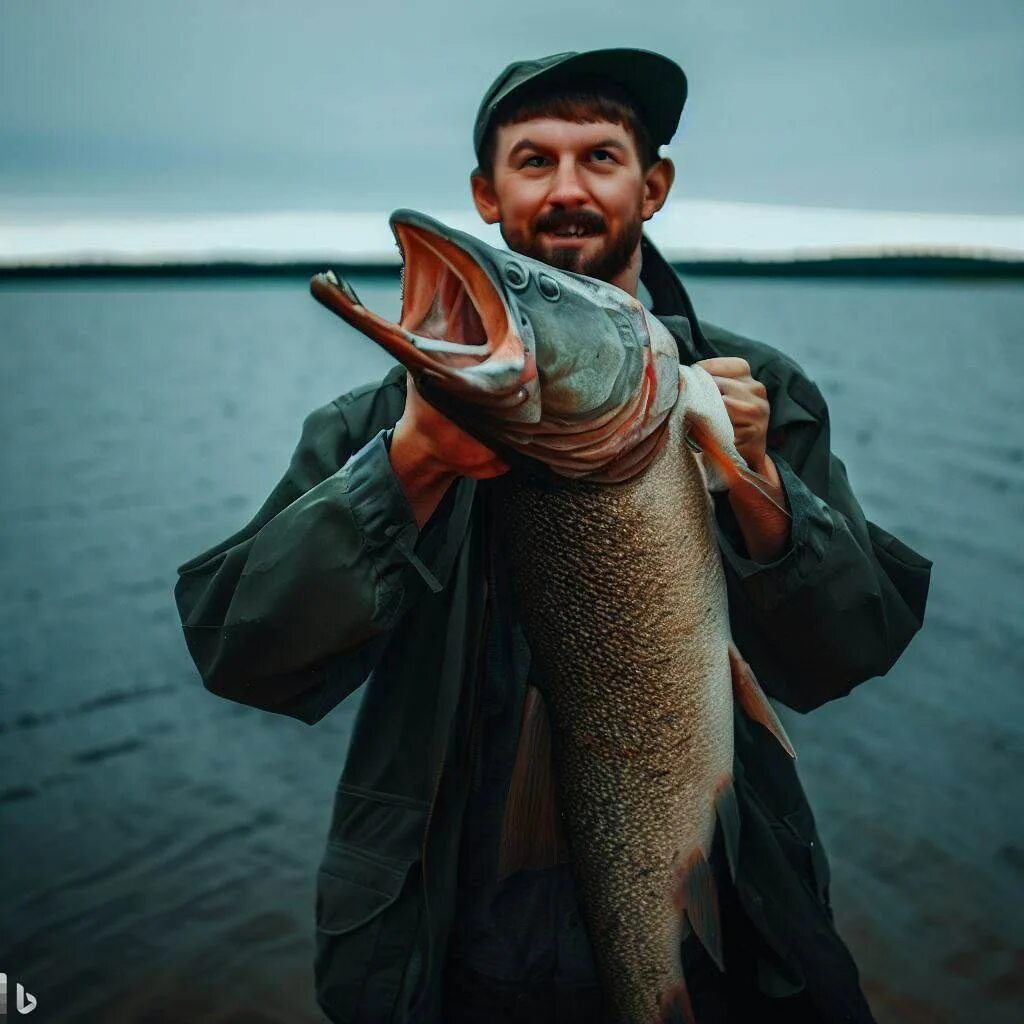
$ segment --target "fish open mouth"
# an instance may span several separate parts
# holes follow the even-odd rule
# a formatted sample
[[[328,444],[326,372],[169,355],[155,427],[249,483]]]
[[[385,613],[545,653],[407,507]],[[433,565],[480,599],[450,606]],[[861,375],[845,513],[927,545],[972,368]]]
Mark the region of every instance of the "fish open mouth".
[[[395,233],[403,257],[401,326],[423,339],[434,339],[460,346],[487,346],[489,338],[499,338],[508,332],[507,311],[487,275],[461,250],[448,241],[409,224],[395,223]],[[458,348],[452,353],[468,359],[479,358],[476,353],[465,353]],[[432,350],[446,352],[446,348]]]
[[[390,220],[402,257],[402,309],[398,323],[392,323],[362,305],[351,286],[331,271],[313,276],[310,287],[314,297],[374,340],[418,376],[467,401],[496,409],[521,404],[536,390],[536,366],[519,333],[514,318],[501,291],[482,262],[469,251],[469,245],[455,240],[442,226],[413,211],[397,211]]]

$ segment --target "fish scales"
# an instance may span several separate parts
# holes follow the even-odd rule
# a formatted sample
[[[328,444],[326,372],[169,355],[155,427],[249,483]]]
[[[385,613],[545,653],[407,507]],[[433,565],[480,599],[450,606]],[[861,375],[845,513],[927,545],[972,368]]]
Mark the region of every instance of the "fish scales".
[[[524,626],[552,720],[556,771],[563,816],[591,936],[601,972],[622,1020],[634,1024],[659,1021],[659,996],[682,978],[679,949],[683,926],[677,900],[675,870],[686,853],[700,847],[708,855],[715,830],[714,790],[732,772],[733,708],[728,649],[730,639],[725,583],[705,481],[698,459],[683,441],[681,401],[670,422],[668,441],[644,475],[614,487],[579,483],[555,486],[515,473],[503,479],[500,525]]]

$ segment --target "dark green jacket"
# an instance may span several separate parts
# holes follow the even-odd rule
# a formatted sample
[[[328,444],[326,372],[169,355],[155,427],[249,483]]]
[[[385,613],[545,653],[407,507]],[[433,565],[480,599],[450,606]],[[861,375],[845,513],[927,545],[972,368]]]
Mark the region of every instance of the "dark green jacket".
[[[483,527],[476,492],[487,485],[463,478],[454,483],[424,530],[419,531],[388,460],[384,436],[405,407],[404,369],[396,368],[379,383],[358,388],[309,413],[288,470],[253,519],[235,535],[180,566],[175,594],[187,644],[207,688],[218,695],[314,724],[367,680],[335,802],[329,835],[317,879],[317,997],[329,1019],[340,1022],[403,1021],[417,987],[426,994],[415,1019],[437,1022],[440,972],[452,913],[461,818],[472,768],[467,740],[475,709],[474,687],[483,623]],[[798,711],[809,711],[890,668],[922,623],[931,564],[864,518],[839,460],[830,452],[828,410],[820,393],[794,362],[770,347],[697,321],[682,288],[656,255],[645,250],[645,281],[665,322],[683,340],[691,324],[698,358],[716,353],[743,356],[767,388],[771,405],[770,445],[793,511],[791,544],[778,561],[765,565],[748,560],[726,503],[717,505],[734,638],[770,695]],[[736,719],[736,782],[742,817],[737,893],[758,934],[761,987],[781,996],[805,987],[828,1021],[870,1021],[854,964],[832,925],[828,864],[794,766],[769,734],[740,715]]]

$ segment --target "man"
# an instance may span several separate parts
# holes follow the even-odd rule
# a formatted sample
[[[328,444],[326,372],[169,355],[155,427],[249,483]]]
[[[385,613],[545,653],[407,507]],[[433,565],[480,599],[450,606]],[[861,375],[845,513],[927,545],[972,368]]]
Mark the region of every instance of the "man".
[[[367,679],[317,881],[317,996],[329,1019],[340,1022],[599,1021],[606,1011],[571,871],[567,864],[496,880],[497,843],[531,659],[508,596],[501,554],[489,540],[495,509],[488,480],[507,468],[495,454],[432,409],[397,367],[379,383],[358,388],[309,414],[288,471],[251,522],[235,535],[181,566],[175,592],[187,643],[206,686],[217,694],[313,724]],[[674,62],[643,50],[605,50],[510,64],[483,97],[473,135],[479,165],[470,180],[482,219],[499,224],[509,248],[650,296],[652,310],[675,335],[683,362],[699,361],[719,382],[743,458],[782,489],[791,516],[782,516],[755,495],[719,495],[716,510],[735,640],[770,695],[803,713],[888,670],[922,623],[931,564],[863,517],[839,461],[830,453],[828,411],[820,393],[791,360],[773,349],[698,320],[677,277],[641,232],[669,195],[674,169],[656,150],[674,134],[686,96],[686,78]],[[726,975],[689,939],[681,951],[697,1020],[872,1021],[854,965],[832,922],[827,861],[793,764],[766,732],[737,715],[735,776],[743,826],[736,884],[720,871]]]

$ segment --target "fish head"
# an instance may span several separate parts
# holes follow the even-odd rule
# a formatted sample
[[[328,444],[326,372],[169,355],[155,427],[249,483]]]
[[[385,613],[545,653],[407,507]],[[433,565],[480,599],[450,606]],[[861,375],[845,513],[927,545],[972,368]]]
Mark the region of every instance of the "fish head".
[[[314,276],[310,288],[316,298],[380,345],[408,368],[425,398],[469,432],[503,455],[519,456],[559,476],[613,482],[638,474],[654,456],[679,392],[678,352],[672,335],[635,297],[608,283],[551,267],[541,261],[494,247],[413,210],[397,210],[389,220],[403,259],[400,321],[392,323],[363,306],[350,286],[331,272]]]

